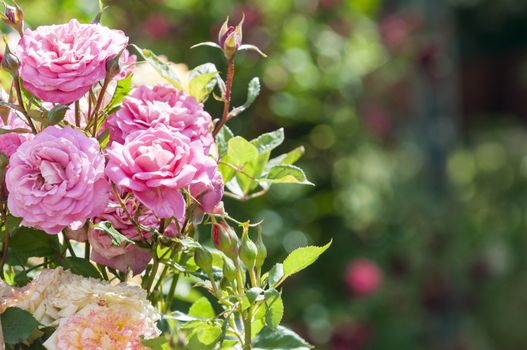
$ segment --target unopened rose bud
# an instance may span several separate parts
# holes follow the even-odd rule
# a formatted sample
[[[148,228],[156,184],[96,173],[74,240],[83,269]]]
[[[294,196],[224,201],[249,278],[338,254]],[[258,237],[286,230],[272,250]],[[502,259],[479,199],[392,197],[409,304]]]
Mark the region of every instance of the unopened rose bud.
[[[213,260],[212,255],[207,249],[203,247],[200,247],[195,249],[194,255],[194,259],[196,263],[200,268],[202,271],[208,274],[212,274],[212,262]]]
[[[23,25],[24,15],[22,9],[16,3],[15,6],[5,5],[5,10],[1,17],[2,21],[8,26],[14,29],[21,35],[23,35]]]
[[[256,268],[260,269],[262,267],[265,260],[267,256],[267,250],[263,242],[262,238],[261,231],[258,232],[258,237],[256,243],[257,250],[256,263]]]
[[[223,270],[223,277],[230,282],[234,280],[236,275],[236,268],[233,262],[230,258],[224,257]]]
[[[223,49],[225,57],[231,59],[242,43],[243,33],[242,28],[244,17],[237,26],[230,26],[228,23],[228,17],[220,29],[218,36],[218,42],[221,48]]]
[[[247,231],[244,231],[241,242],[239,254],[240,258],[246,267],[250,269],[254,268],[258,251],[257,247],[254,243],[249,237]]]
[[[223,222],[220,224],[213,224],[212,239],[216,248],[221,251],[226,255],[233,260],[237,258],[238,246],[238,238],[236,234],[233,229]]]
[[[6,42],[6,44],[4,56],[1,62],[1,67],[8,72],[14,77],[18,77],[18,70],[20,65],[20,61],[19,60],[11,51],[9,47]]]
[[[122,51],[114,57],[110,59],[106,62],[106,77],[110,79],[116,76],[120,73],[122,69],[120,61],[121,55],[124,50],[120,50]]]

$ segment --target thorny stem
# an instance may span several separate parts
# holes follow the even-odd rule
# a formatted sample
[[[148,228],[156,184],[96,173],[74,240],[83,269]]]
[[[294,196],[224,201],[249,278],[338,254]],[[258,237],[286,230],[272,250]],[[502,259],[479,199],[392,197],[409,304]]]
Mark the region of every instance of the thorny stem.
[[[95,137],[97,132],[98,116],[99,110],[101,106],[109,83],[111,79],[110,79],[108,75],[107,75],[104,81],[100,92],[94,109],[93,112],[93,116],[92,118],[94,122],[93,125],[93,137]]]
[[[75,110],[75,123],[76,127],[80,127],[80,104],[78,99],[74,104]]]
[[[166,301],[165,306],[165,308],[164,312],[166,312],[170,309],[174,296],[177,285],[179,279],[180,273],[173,275],[170,287]]]
[[[15,77],[14,79],[14,83],[18,101],[19,105],[21,108],[23,113],[27,120],[32,131],[32,132],[36,134],[37,132],[36,128],[25,107],[23,100],[20,82],[20,78],[19,77]]]
[[[230,57],[227,62],[228,68],[226,82],[226,87],[225,92],[223,97],[224,103],[224,107],[222,117],[218,124],[213,132],[214,138],[219,132],[224,125],[229,119],[229,113],[231,98],[232,85],[234,73],[234,57]]]
[[[63,235],[64,243],[66,246],[71,255],[71,256],[76,257],[76,255],[71,244],[69,239],[63,231]]]
[[[2,255],[0,263],[0,277],[5,280],[4,271],[4,265],[7,259],[8,247],[10,235],[6,227],[5,229],[3,246],[2,247]],[[7,218],[3,202],[2,204],[2,208],[0,212],[3,224],[7,226]]]
[[[252,308],[252,306],[250,306],[247,310],[247,314],[245,319],[244,317],[244,333],[245,339],[243,347],[243,350],[251,350],[252,348],[251,342],[252,338],[251,331]]]

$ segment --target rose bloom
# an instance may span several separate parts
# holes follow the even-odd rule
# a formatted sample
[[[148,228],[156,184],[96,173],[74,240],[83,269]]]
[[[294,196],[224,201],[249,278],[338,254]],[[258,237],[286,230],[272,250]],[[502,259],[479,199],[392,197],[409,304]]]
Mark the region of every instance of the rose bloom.
[[[216,165],[215,161],[204,154],[203,147],[200,141],[191,141],[188,137],[162,124],[158,124],[153,128],[142,131],[137,131],[129,135],[123,144],[114,141],[108,151],[108,163],[106,169],[106,174],[119,188],[132,192],[145,206],[153,211],[160,218],[174,217],[178,219],[183,218],[185,211],[185,200],[180,190],[186,189],[201,172]]]
[[[19,72],[25,88],[33,94],[45,101],[67,104],[80,99],[94,84],[106,77],[106,62],[113,58],[127,46],[128,38],[122,31],[112,30],[99,24],[81,24],[73,18],[68,24],[45,26],[40,26],[34,30],[26,29],[15,52],[20,60]]]
[[[29,132],[25,133],[10,133],[0,134],[0,152],[4,153],[9,158],[18,148],[21,144],[28,140],[32,138],[33,135],[27,124],[23,121],[17,116],[16,112],[11,110],[7,117],[7,124],[4,123],[0,117],[0,128],[9,130],[16,129],[25,129]]]
[[[128,350],[147,350],[150,349],[142,344],[141,337],[148,339],[156,337],[159,333],[156,327],[140,313],[134,312],[123,307],[115,308],[110,308],[105,306],[91,305],[91,306],[74,315],[67,319],[63,320],[57,329],[43,345],[49,350],[113,350],[117,349]]]
[[[210,129],[212,123],[210,115],[203,109],[203,105],[194,98],[170,85],[162,84],[151,86],[140,86],[134,89],[124,100],[121,108],[107,119],[107,126],[109,127],[111,140],[123,143],[126,136],[138,130],[142,130],[162,124],[175,130],[190,138],[191,142],[198,140],[202,142],[206,154],[214,141]]]
[[[108,201],[108,184],[104,176],[104,158],[100,152],[98,143],[95,139],[87,137],[80,131],[67,127],[61,128],[53,126],[36,135],[33,139],[22,144],[11,157],[9,167],[6,174],[6,186],[9,192],[8,201],[8,208],[14,216],[21,217],[23,226],[35,227],[41,229],[50,234],[56,234],[69,225],[72,230],[79,229],[87,219],[103,212]]]
[[[345,273],[345,281],[350,291],[354,294],[360,296],[365,296],[373,294],[381,285],[383,278],[382,272],[377,264],[367,259],[356,259],[348,264]]]
[[[199,207],[203,212],[221,215],[224,211],[223,204],[221,201],[224,191],[224,183],[220,172],[218,171],[216,162],[208,167],[202,169],[191,185],[190,188],[190,194],[197,202]]]
[[[88,238],[92,248],[91,259],[98,263],[126,272],[130,269],[136,275],[144,271],[149,262],[152,258],[149,251],[134,244],[124,242],[119,246],[112,245],[112,237],[103,231],[94,227],[90,227],[88,231]],[[138,241],[149,238],[152,234],[147,231],[141,231],[140,233],[129,219],[125,211],[121,206],[118,201],[113,197],[104,212],[104,213],[93,219],[94,223],[99,223],[103,221],[107,221],[111,223],[112,227],[131,240]],[[147,210],[134,200],[132,196],[128,196],[124,203],[131,215],[135,215],[136,211],[141,210],[137,220],[140,225],[147,227],[159,227],[159,221],[152,212]]]

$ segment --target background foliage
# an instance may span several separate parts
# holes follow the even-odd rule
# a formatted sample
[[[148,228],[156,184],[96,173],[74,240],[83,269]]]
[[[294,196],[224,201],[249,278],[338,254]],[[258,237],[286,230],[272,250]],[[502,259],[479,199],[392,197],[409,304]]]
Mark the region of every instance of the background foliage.
[[[270,0],[264,1],[112,0],[102,23],[125,30],[136,44],[166,55],[170,60],[194,66],[211,60],[223,70],[220,54],[212,49],[188,50],[192,44],[213,38],[227,14],[236,21],[245,13],[244,41],[260,46],[270,57],[264,60],[252,54],[240,55],[233,99],[239,105],[245,97],[244,83],[256,74],[263,79],[263,93],[249,112],[231,123],[232,129],[255,135],[284,125],[287,137],[279,152],[304,144],[307,151],[301,165],[317,188],[274,186],[269,196],[241,204],[226,199],[227,209],[239,218],[264,219],[264,235],[273,258],[284,258],[292,249],[305,244],[322,244],[333,238],[335,243],[316,265],[289,281],[285,290],[286,322],[322,349],[520,349],[526,340],[522,320],[527,299],[526,248],[527,137],[522,119],[526,117],[527,68],[525,39],[527,6],[523,1],[489,0],[398,0]],[[20,0],[31,25],[65,22],[73,16],[88,22],[98,10],[96,0]],[[383,283],[373,295],[360,297],[351,293],[345,281],[346,266],[357,257],[371,259],[382,269]],[[210,99],[209,106],[218,115],[221,105]]]

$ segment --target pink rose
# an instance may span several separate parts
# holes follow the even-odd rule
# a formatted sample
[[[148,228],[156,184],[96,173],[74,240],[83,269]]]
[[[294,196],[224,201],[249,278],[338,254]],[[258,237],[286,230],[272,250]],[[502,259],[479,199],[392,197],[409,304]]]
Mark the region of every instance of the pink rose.
[[[39,228],[50,234],[56,234],[67,226],[74,230],[80,228],[87,219],[103,212],[108,201],[108,183],[104,176],[104,158],[100,152],[98,143],[95,139],[85,136],[82,132],[69,127],[61,128],[53,126],[36,135],[33,139],[22,144],[10,158],[9,168],[6,174],[6,185],[9,192],[8,201],[8,207],[12,214],[23,218],[22,225]]]
[[[365,296],[373,294],[380,286],[383,279],[382,272],[375,263],[367,259],[356,259],[348,264],[345,274],[345,281],[350,291],[359,296]]]
[[[221,174],[217,168],[217,163],[209,164],[209,167],[203,168],[201,172],[196,177],[190,187],[190,193],[192,196],[198,203],[200,209],[207,213],[216,214],[223,214],[223,204],[220,202],[223,196],[224,188],[223,180]]]
[[[153,128],[133,133],[128,136],[123,144],[114,141],[108,151],[109,160],[106,169],[107,176],[120,188],[133,192],[141,202],[155,213],[160,218],[174,217],[180,220],[185,214],[185,200],[180,190],[187,188],[201,171],[215,166],[215,162],[204,154],[203,147],[200,141],[191,141],[188,137],[162,124],[158,124]]]
[[[143,272],[151,259],[149,251],[131,243],[124,243],[119,246],[113,246],[111,236],[101,230],[90,227],[88,234],[88,238],[92,248],[91,258],[96,262],[116,269],[125,272],[129,269],[136,275]],[[151,238],[151,233],[146,230],[138,231],[134,224],[130,221],[126,213],[117,200],[111,194],[111,199],[104,213],[93,219],[94,223],[99,223],[103,221],[107,221],[111,223],[113,228],[128,238],[134,241],[139,241]],[[143,206],[131,196],[125,196],[124,202],[127,209],[132,217],[137,217],[137,222],[140,226],[148,228],[159,228],[160,222],[151,211],[147,209]],[[171,223],[164,231],[165,236],[174,237],[178,232],[175,224]]]
[[[44,101],[68,104],[81,98],[96,83],[104,78],[106,74],[106,62],[117,55],[128,43],[128,39],[122,31],[112,30],[99,24],[81,24],[73,18],[68,24],[45,26],[41,26],[34,30],[26,29],[24,36],[20,39],[16,52],[20,62],[19,72],[25,88]]]
[[[203,105],[197,102],[195,98],[169,85],[159,84],[151,87],[147,86],[140,86],[133,90],[125,99],[120,110],[110,116],[107,122],[110,132],[111,140],[122,143],[127,135],[139,130],[143,130],[161,124],[170,127],[188,137],[192,142],[198,140],[202,142],[206,154],[214,140],[210,131],[211,117],[207,112],[203,110]]]
[[[27,129],[29,133],[10,133],[0,134],[0,152],[4,153],[9,158],[18,148],[21,144],[33,137],[31,131],[25,122],[20,119],[14,111],[10,111],[7,120],[7,124],[4,124],[0,117],[0,128],[12,130],[13,129]]]

